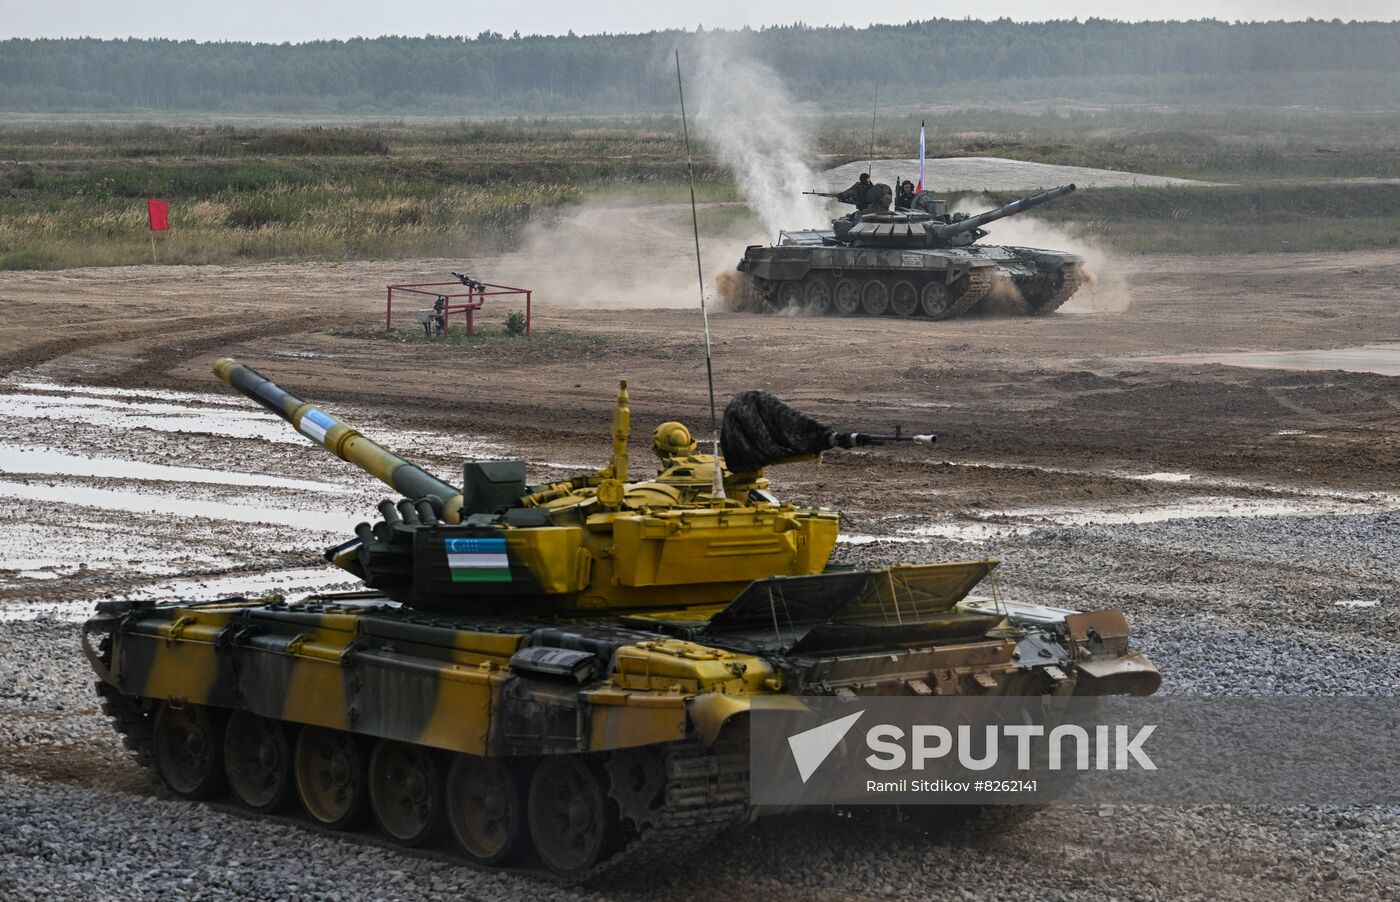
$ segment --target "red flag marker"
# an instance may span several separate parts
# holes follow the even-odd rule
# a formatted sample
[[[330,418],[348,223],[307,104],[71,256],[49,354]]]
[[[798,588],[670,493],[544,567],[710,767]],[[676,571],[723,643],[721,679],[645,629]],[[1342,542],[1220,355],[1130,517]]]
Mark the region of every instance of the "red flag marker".
[[[149,227],[151,231],[165,231],[169,229],[168,217],[169,213],[169,205],[166,200],[148,200],[148,213]]]
[[[165,231],[169,230],[168,216],[169,212],[169,204],[166,200],[148,199],[148,220],[153,264],[157,263],[156,256],[156,248],[154,235],[155,231]]]

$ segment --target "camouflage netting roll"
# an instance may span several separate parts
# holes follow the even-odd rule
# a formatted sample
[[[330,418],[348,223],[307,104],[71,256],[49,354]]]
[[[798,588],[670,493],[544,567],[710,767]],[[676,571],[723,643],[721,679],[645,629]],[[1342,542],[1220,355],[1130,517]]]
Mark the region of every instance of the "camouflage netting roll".
[[[749,390],[734,396],[724,411],[720,441],[721,453],[729,470],[736,472],[750,472],[787,458],[818,453],[834,447],[836,434],[830,427],[791,407],[773,395],[763,390]]]

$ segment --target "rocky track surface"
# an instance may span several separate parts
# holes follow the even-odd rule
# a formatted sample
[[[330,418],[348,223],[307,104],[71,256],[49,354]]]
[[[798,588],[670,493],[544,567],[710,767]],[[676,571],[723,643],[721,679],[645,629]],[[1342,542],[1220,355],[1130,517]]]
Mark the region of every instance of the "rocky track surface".
[[[889,817],[849,818],[822,812],[765,819],[664,864],[580,891],[528,876],[482,873],[441,854],[408,854],[368,837],[330,835],[292,817],[262,822],[232,809],[174,800],[151,785],[99,712],[73,624],[42,620],[4,625],[0,644],[0,889],[16,898],[299,896],[306,898],[638,898],[706,892],[760,891],[774,899],[901,898],[948,894],[955,898],[1307,898],[1383,898],[1395,893],[1400,849],[1400,811],[1383,808],[1050,808],[1008,830],[981,829],[975,822],[950,833],[927,833]],[[1163,666],[1166,692],[1218,694],[1400,694],[1400,654],[1392,646],[1400,589],[1384,581],[1377,562],[1394,553],[1397,516],[1273,518],[1247,536],[1227,519],[1036,531],[1000,545],[1007,562],[1001,588],[1010,595],[1091,606],[1119,601],[1128,609],[1143,648]],[[847,559],[872,563],[912,557],[906,544],[876,542],[846,552]],[[1210,570],[1184,568],[1182,549],[1212,547]],[[1296,558],[1275,584],[1259,584],[1259,575],[1285,556]],[[1377,609],[1346,606],[1343,586],[1361,587]],[[1164,559],[1177,568],[1176,579],[1163,579]]]

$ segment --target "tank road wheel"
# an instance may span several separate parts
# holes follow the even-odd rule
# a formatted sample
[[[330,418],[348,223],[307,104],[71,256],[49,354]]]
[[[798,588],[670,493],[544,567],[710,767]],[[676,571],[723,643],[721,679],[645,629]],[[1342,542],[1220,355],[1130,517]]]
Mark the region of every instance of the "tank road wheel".
[[[283,809],[294,791],[291,742],[285,724],[244,711],[235,711],[226,726],[223,754],[225,772],[230,787],[241,804],[255,812],[271,812]]]
[[[565,877],[579,877],[608,856],[618,836],[620,826],[615,808],[605,794],[596,771],[580,758],[562,756],[544,760],[539,766],[531,782],[528,800],[529,829],[537,852],[544,863],[553,871]]]
[[[379,825],[396,843],[410,847],[422,846],[434,837],[442,820],[444,801],[442,773],[438,758],[430,749],[409,743],[380,738],[376,743],[369,760],[368,781],[370,806]]]
[[[833,301],[836,311],[842,316],[852,316],[857,314],[860,308],[861,294],[859,283],[852,279],[842,279],[837,282],[833,291]]]
[[[906,279],[895,282],[890,292],[890,305],[892,313],[900,317],[910,317],[916,314],[919,308],[920,294],[914,283]]]
[[[454,758],[447,777],[447,816],[452,833],[463,852],[472,860],[483,865],[497,865],[513,859],[523,849],[527,836],[524,787],[516,769],[508,762],[498,758],[482,758],[458,753]]]
[[[940,320],[946,318],[952,304],[953,294],[942,280],[936,277],[925,284],[920,295],[920,310],[923,315],[935,320]]]
[[[211,796],[223,787],[222,740],[214,714],[205,706],[188,704],[177,708],[168,703],[161,706],[155,718],[153,739],[156,770],[170,790],[182,798],[197,799]]]
[[[364,754],[357,738],[345,732],[306,725],[300,730],[295,749],[295,777],[298,794],[307,812],[320,824],[331,829],[344,830],[357,826],[363,818],[368,800],[366,787]]]
[[[884,314],[888,311],[890,303],[890,291],[883,281],[872,278],[866,282],[861,291],[861,308],[863,313],[870,316],[879,316]]]
[[[803,311],[809,315],[825,315],[831,313],[833,291],[829,280],[818,275],[810,274],[804,281],[806,285],[805,301]]]
[[[800,309],[805,298],[805,289],[801,280],[790,280],[779,283],[777,290],[777,301],[779,309],[784,311]]]

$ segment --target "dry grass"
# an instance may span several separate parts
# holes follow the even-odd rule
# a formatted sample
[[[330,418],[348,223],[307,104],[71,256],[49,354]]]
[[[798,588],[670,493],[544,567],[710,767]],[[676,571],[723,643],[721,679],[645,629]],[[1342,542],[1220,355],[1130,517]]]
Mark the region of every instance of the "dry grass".
[[[171,231],[158,238],[162,262],[190,264],[264,260],[348,260],[480,253],[512,247],[525,225],[585,199],[682,202],[688,198],[678,122],[663,118],[627,126],[589,122],[525,122],[415,126],[389,122],[351,128],[109,127],[0,128],[0,191],[0,270],[138,264],[151,259],[144,200],[154,196],[171,201]],[[1297,185],[1312,178],[1400,175],[1400,148],[1372,119],[1333,113],[1300,119],[1283,114],[1015,113],[973,110],[929,117],[930,155],[982,154],[1236,182],[1242,187],[1224,189],[1086,191],[1046,208],[1045,217],[1067,223],[1120,250],[1192,252],[1390,247],[1400,242],[1400,188],[1390,185]],[[821,124],[813,153],[869,142],[868,122],[837,118]],[[734,183],[699,147],[697,159],[700,198],[712,201],[739,200]],[[893,113],[879,136],[877,154],[906,154],[918,127]],[[727,209],[706,212],[707,221],[740,215]]]
[[[1,132],[0,172],[0,270],[140,263],[150,258],[144,199],[154,197],[171,201],[171,231],[159,237],[160,259],[171,264],[280,259],[343,260],[489,251],[513,245],[526,223],[591,195],[625,195],[656,199],[681,196],[684,167],[678,138],[654,129],[469,126],[414,128],[391,124],[355,129],[110,128],[18,129]],[[702,195],[730,199],[734,191],[714,169],[701,167]]]

